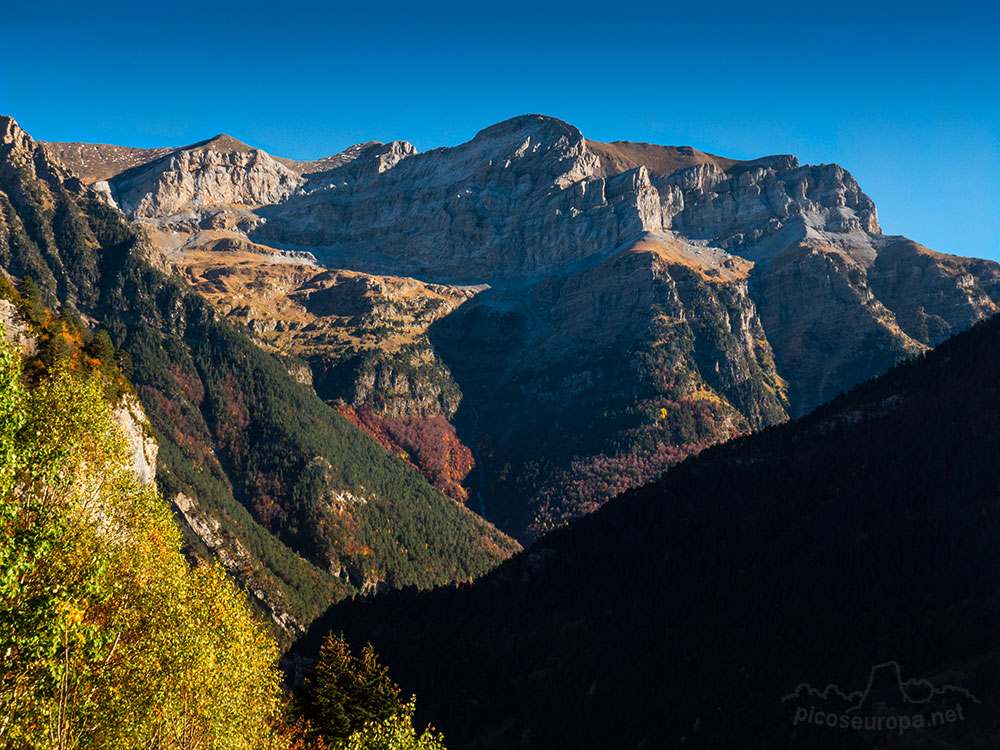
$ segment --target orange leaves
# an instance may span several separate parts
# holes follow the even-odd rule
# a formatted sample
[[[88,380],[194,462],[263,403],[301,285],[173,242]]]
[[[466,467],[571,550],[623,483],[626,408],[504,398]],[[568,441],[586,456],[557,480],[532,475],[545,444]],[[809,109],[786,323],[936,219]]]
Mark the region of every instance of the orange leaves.
[[[468,493],[461,484],[474,468],[474,460],[471,450],[458,439],[455,429],[443,416],[420,417],[416,416],[392,417],[378,415],[365,406],[357,410],[349,406],[340,405],[338,411],[356,425],[368,432],[379,444],[398,457],[418,469],[434,487],[460,502],[468,500]]]

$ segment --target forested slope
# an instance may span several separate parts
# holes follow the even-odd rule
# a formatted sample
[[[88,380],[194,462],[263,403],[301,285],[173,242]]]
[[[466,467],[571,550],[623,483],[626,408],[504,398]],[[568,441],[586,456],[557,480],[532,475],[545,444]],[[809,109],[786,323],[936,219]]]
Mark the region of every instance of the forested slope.
[[[114,349],[105,331],[90,333],[68,307],[57,317],[42,304],[37,287],[26,279],[19,294],[0,276],[0,747],[16,750],[134,750],[195,750],[206,747],[234,750],[443,750],[440,734],[429,728],[419,733],[412,723],[415,699],[404,700],[369,646],[353,657],[346,642],[332,643],[309,678],[310,689],[293,701],[276,667],[278,645],[262,623],[254,621],[247,595],[236,588],[221,566],[184,559],[180,530],[152,478],[156,452],[148,434],[149,424],[124,373],[131,369],[127,352]]]
[[[181,537],[168,508],[153,484],[143,484],[135,470],[128,442],[116,421],[112,407],[132,390],[110,358],[102,359],[93,339],[85,343],[72,321],[52,317],[35,301],[3,290],[6,322],[0,324],[0,745],[5,748],[73,748],[182,747],[279,748],[283,712],[280,676],[275,667],[277,645],[249,611],[245,597],[217,566],[191,567],[181,552]],[[22,352],[7,342],[7,334],[34,351],[22,365]]]

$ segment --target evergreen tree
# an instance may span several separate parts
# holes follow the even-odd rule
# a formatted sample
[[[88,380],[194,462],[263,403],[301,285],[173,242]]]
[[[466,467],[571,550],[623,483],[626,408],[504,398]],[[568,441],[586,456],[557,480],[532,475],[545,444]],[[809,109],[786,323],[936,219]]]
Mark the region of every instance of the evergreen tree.
[[[351,735],[363,729],[366,724],[384,722],[403,710],[398,687],[390,681],[387,669],[379,663],[371,645],[366,645],[360,657],[354,656],[347,641],[331,634],[324,641],[314,666],[304,682],[302,694],[299,702],[303,716],[310,722],[314,734],[320,736],[329,744],[346,741]]]
[[[92,357],[106,364],[114,361],[115,348],[107,331],[102,328],[94,333],[91,339],[87,344],[86,349],[87,353]]]
[[[41,297],[41,293],[31,277],[26,276],[22,280],[19,286],[19,290],[22,303],[21,310],[27,320],[31,323],[37,326],[45,322],[46,312],[44,304]]]

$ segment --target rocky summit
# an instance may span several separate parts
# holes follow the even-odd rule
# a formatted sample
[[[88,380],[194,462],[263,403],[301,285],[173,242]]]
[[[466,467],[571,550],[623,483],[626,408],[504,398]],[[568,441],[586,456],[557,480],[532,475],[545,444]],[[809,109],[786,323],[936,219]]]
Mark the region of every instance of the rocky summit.
[[[528,114],[491,126],[463,145],[420,153],[408,142],[365,143],[313,163],[277,158],[225,135],[179,149],[143,150],[81,144],[49,144],[45,147],[144,230],[166,263],[233,319],[247,325],[261,346],[288,355],[289,368],[328,402],[419,468],[432,483],[523,539],[584,513],[710,444],[800,415],[999,309],[1000,266],[992,262],[946,255],[880,231],[875,204],[839,165],[803,165],[787,154],[741,162],[683,147],[587,140],[576,127],[551,117]]]

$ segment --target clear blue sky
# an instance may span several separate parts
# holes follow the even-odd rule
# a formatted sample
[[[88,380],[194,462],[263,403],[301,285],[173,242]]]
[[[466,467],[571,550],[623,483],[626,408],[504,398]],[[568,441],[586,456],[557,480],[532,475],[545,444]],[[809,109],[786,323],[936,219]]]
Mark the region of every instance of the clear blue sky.
[[[1000,259],[1000,18],[993,2],[793,2],[589,3],[499,2],[495,3],[155,2],[104,0],[94,3],[8,2],[0,16],[0,112],[12,115],[37,139],[105,142],[138,146],[181,145],[225,132],[278,155],[315,159],[364,140],[408,139],[421,150],[463,142],[488,125],[519,113],[540,112],[568,120],[593,139],[645,141],[693,147],[737,158],[793,152],[805,163],[836,162],[848,168],[877,203],[885,232],[904,234],[939,251]]]

